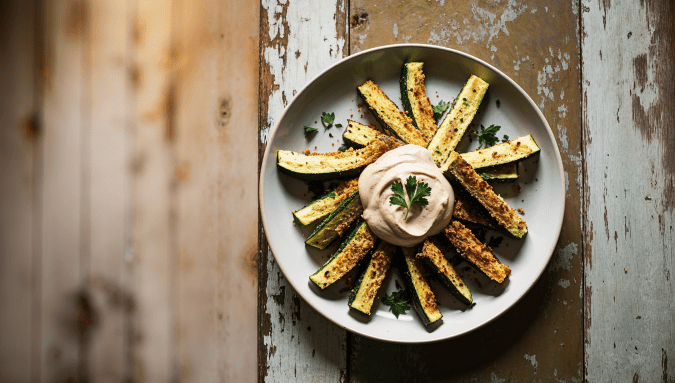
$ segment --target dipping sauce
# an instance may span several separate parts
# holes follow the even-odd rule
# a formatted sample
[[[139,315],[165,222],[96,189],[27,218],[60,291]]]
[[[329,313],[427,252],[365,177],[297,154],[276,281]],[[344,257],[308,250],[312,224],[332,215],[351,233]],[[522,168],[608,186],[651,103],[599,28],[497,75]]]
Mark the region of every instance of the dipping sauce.
[[[400,246],[409,247],[419,244],[427,237],[441,232],[450,222],[454,206],[454,193],[449,183],[434,163],[431,153],[426,149],[417,145],[405,145],[386,153],[373,163],[367,166],[359,178],[359,194],[364,209],[363,216],[369,226],[376,236],[389,243]],[[429,205],[412,204],[406,220],[406,207],[391,204],[389,200],[395,194],[391,189],[393,182],[399,181],[405,186],[408,176],[415,176],[418,182],[426,182],[431,189],[430,196],[426,197]],[[410,197],[406,193],[406,202],[410,205]]]

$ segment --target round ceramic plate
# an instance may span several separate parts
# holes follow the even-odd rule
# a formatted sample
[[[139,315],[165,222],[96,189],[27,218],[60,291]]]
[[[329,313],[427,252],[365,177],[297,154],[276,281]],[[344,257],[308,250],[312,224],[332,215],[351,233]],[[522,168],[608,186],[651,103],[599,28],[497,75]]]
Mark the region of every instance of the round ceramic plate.
[[[510,308],[534,285],[550,260],[562,226],[565,186],[561,158],[553,135],[543,115],[528,95],[513,81],[494,67],[465,53],[435,46],[407,44],[375,48],[346,58],[327,69],[304,87],[287,107],[270,136],[260,174],[260,202],[263,224],[269,245],[281,270],[295,290],[316,310],[341,327],[364,336],[380,340],[405,343],[423,343],[453,338],[474,330],[493,320]],[[424,62],[426,92],[434,106],[441,100],[450,101],[457,95],[472,73],[490,83],[488,91],[473,122],[475,126],[500,125],[499,138],[505,134],[512,138],[531,134],[542,149],[539,154],[519,164],[520,178],[517,184],[500,185],[495,188],[514,209],[523,208],[529,232],[522,240],[505,239],[494,250],[495,255],[512,270],[511,276],[501,284],[490,281],[464,263],[458,264],[458,270],[471,290],[476,305],[469,307],[453,298],[441,284],[431,283],[443,316],[442,320],[428,327],[424,326],[413,309],[396,318],[382,302],[383,294],[396,291],[396,282],[403,283],[397,271],[390,271],[369,316],[350,309],[347,302],[349,293],[346,278],[323,290],[311,283],[309,277],[325,263],[341,241],[337,240],[326,250],[320,251],[304,244],[306,233],[293,223],[292,212],[306,205],[313,198],[306,183],[279,172],[276,165],[276,150],[335,152],[342,144],[342,134],[349,119],[379,126],[357,93],[357,86],[372,78],[396,104],[401,108],[399,82],[402,65],[410,61]],[[335,113],[335,124],[343,125],[325,130],[321,123],[322,112]],[[475,136],[467,133],[458,150],[471,150],[477,147]],[[315,127],[319,132],[305,137],[304,126]],[[487,232],[486,239],[504,237],[496,232]],[[349,277],[356,278],[356,270]]]

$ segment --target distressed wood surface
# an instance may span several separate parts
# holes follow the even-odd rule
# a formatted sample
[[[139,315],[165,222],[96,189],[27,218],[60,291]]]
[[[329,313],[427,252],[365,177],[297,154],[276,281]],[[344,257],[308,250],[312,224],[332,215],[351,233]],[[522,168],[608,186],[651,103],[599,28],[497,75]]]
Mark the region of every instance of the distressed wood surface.
[[[675,191],[674,68],[674,51],[673,47],[675,7],[673,1],[582,1],[583,114],[584,158],[584,239],[586,363],[586,379],[593,381],[674,382],[675,378],[673,363],[668,367],[668,356],[675,356],[674,289],[671,273],[675,266],[675,238],[674,223]]]
[[[131,154],[127,145],[129,134],[126,128],[128,89],[118,84],[128,84],[128,73],[125,60],[130,42],[127,34],[129,11],[125,3],[118,4],[115,0],[91,2],[90,23],[99,27],[90,29],[88,59],[91,72],[88,93],[91,113],[89,138],[90,144],[88,172],[90,177],[90,216],[89,220],[90,252],[89,289],[93,305],[98,308],[98,325],[88,350],[91,375],[102,381],[119,381],[125,378],[126,357],[125,352],[125,315],[129,307],[124,300],[115,297],[124,295],[122,288],[126,282],[126,266],[123,256],[128,240],[126,231],[129,208],[129,183],[126,166]],[[120,207],[113,210],[110,206]]]
[[[0,116],[0,167],[3,176],[0,190],[0,381],[251,381],[256,379],[256,271],[257,221],[255,192],[257,159],[258,4],[227,1],[196,3],[175,0],[125,1],[5,1],[0,8],[2,109]]]
[[[287,104],[304,84],[326,67],[344,57],[347,52],[346,26],[347,4],[341,1],[329,4],[306,1],[262,1],[260,27],[260,132],[259,161],[261,161],[271,129]],[[344,381],[348,373],[346,352],[348,348],[346,331],[332,324],[303,301],[286,280],[276,263],[264,239],[264,231],[260,225],[260,243],[258,360],[260,381]]]
[[[0,307],[11,307],[11,310],[0,310],[0,381],[28,381],[35,378],[34,372],[36,364],[33,345],[36,340],[33,327],[34,309],[34,283],[35,225],[36,217],[34,213],[37,205],[34,164],[40,159],[35,154],[39,151],[35,110],[36,77],[34,69],[36,37],[34,26],[37,17],[34,1],[25,1],[15,8],[4,2],[0,6],[0,71],[4,74],[0,78],[0,167],[2,178],[0,185],[0,256]]]
[[[174,27],[176,41],[172,67],[176,74],[175,93],[175,129],[176,157],[172,183],[177,190],[176,201],[177,236],[175,245],[178,259],[178,305],[176,336],[179,365],[179,379],[183,381],[204,382],[212,381],[241,382],[256,379],[256,334],[251,330],[256,320],[256,297],[255,278],[258,270],[252,264],[257,244],[256,181],[251,175],[257,172],[257,161],[253,160],[257,149],[256,119],[258,30],[249,26],[256,26],[259,4],[252,2],[224,2],[215,0],[196,3],[190,1],[172,2],[180,19]]]
[[[89,238],[82,228],[88,218],[83,196],[89,189],[89,179],[84,179],[83,158],[87,155],[90,112],[85,104],[88,72],[86,56],[87,31],[85,17],[84,3],[70,3],[49,1],[44,4],[45,10],[45,31],[49,38],[45,39],[46,85],[42,107],[43,172],[42,215],[41,322],[41,378],[45,380],[52,376],[76,378],[86,351],[83,342],[91,323],[88,295],[80,289],[87,270],[89,250],[86,245]]]
[[[172,5],[170,0],[137,3],[129,23],[134,43],[130,52],[131,60],[129,67],[135,98],[132,111],[133,157],[128,165],[133,174],[132,193],[133,206],[131,247],[124,254],[129,266],[130,291],[136,291],[134,303],[135,308],[130,319],[130,375],[139,380],[152,379],[169,380],[178,374],[174,351],[176,285],[171,282],[176,276],[176,254],[173,248],[175,234],[173,202],[175,197],[171,185],[174,157],[171,137],[174,121],[169,111],[174,107],[173,81],[170,61],[172,56]]]

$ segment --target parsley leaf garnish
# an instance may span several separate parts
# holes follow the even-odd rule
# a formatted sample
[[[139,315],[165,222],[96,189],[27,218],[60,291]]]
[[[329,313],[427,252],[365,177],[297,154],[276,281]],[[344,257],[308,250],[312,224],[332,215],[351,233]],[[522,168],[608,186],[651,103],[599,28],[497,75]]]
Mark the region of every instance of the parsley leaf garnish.
[[[324,125],[324,129],[327,130],[332,127],[335,118],[335,114],[333,113],[327,114],[329,113],[323,112],[322,111],[321,121]]]
[[[338,149],[338,151],[342,152],[347,150],[349,148],[344,144],[342,144]]]
[[[397,317],[401,314],[405,314],[406,311],[411,309],[410,305],[408,304],[406,291],[398,284],[398,281],[396,281],[396,286],[399,291],[393,292],[390,297],[386,292],[383,301],[384,304],[390,306],[389,310]]]
[[[335,127],[340,128],[342,128],[342,124],[335,124]]]
[[[509,137],[508,135],[504,135],[502,141],[502,142],[506,142],[509,141]]]
[[[430,196],[431,189],[427,183],[419,181],[417,181],[416,176],[409,176],[406,181],[405,190],[410,200],[410,204],[407,203],[404,193],[402,183],[398,181],[393,182],[391,189],[394,193],[394,195],[390,197],[390,203],[394,205],[398,205],[406,208],[406,213],[404,219],[406,219],[410,209],[414,203],[424,206],[429,205],[426,197]]]
[[[499,140],[496,134],[500,129],[502,127],[494,125],[490,125],[487,129],[481,124],[481,132],[474,132],[478,138],[479,144],[479,148],[484,144],[486,148],[495,145]]]
[[[438,105],[434,106],[432,106],[433,112],[433,116],[436,121],[438,121],[446,110],[449,108],[450,104],[449,102],[445,102],[442,100],[440,100]]]
[[[304,126],[305,136],[309,135],[309,134],[317,132],[318,130],[312,127],[306,126]]]

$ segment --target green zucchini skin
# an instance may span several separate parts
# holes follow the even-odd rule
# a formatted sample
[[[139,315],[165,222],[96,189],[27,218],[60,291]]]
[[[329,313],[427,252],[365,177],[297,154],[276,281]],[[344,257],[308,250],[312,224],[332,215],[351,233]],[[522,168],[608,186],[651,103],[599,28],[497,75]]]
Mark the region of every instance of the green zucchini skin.
[[[299,224],[303,226],[307,226],[326,217],[333,211],[339,207],[341,203],[349,197],[358,187],[358,179],[353,179],[348,181],[343,182],[334,189],[300,209],[293,212],[294,219]]]
[[[382,138],[387,136],[370,126],[365,125],[348,119],[348,125],[343,134],[343,139],[347,145],[356,148],[360,148],[364,147],[374,140]],[[513,182],[517,180],[519,176],[518,174],[517,161],[500,165],[481,168],[480,175],[486,180],[493,182]]]
[[[540,152],[540,148],[534,139],[531,134],[500,143],[490,147],[464,153],[461,154],[462,158],[475,169],[481,169],[503,165],[516,162],[530,157]]]
[[[399,262],[399,268],[403,277],[409,296],[410,302],[425,326],[428,326],[443,318],[438,306],[435,296],[431,289],[425,272],[420,262],[416,257],[416,248],[403,248],[403,256]]]
[[[466,201],[476,207],[487,217],[493,222],[496,227],[505,234],[518,240],[527,234],[527,225],[505,201],[499,196],[495,194],[491,186],[482,178],[475,171],[459,154],[453,151],[447,161],[443,163],[440,170],[445,176],[451,184],[456,194],[460,194]]]
[[[277,153],[277,164],[280,171],[293,177],[308,181],[326,181],[336,179],[340,179],[356,177],[363,171],[368,164],[363,164],[356,166],[348,167],[341,170],[335,170],[322,172],[304,173],[293,169],[285,165],[285,161],[284,156],[286,155],[286,151],[279,150]]]
[[[350,308],[368,315],[370,315],[372,306],[379,290],[390,267],[393,256],[396,250],[396,247],[384,241],[380,241],[379,245],[373,253],[367,267],[360,276],[350,294],[348,302]]]
[[[407,115],[411,117],[413,126],[419,129],[417,122],[414,116],[413,110],[411,105],[410,100],[409,90],[411,85],[408,81],[409,69],[407,65],[411,63],[405,63],[402,68],[401,75],[399,82],[400,83],[401,99],[402,104],[403,108]]]
[[[314,283],[322,289],[326,288],[341,278],[360,262],[360,260],[374,248],[377,238],[372,232],[365,221],[360,221],[341,245],[333,256],[309,278]]]
[[[291,151],[277,150],[277,166],[280,171],[300,179],[306,180],[323,181],[342,178],[352,178],[358,175],[368,165],[374,162],[382,155],[388,151],[403,145],[401,141],[391,137],[385,137],[370,141],[366,147],[356,150],[350,149],[343,152],[339,151],[330,153],[315,153],[305,154]]]
[[[455,149],[477,112],[487,91],[489,84],[473,74],[462,89],[453,103],[453,107],[447,115],[430,141],[427,147],[431,153],[436,165],[440,167],[442,164]]]
[[[445,257],[442,253],[428,238],[424,243],[422,251],[417,256],[433,274],[446,288],[450,293],[463,303],[469,305],[473,303],[471,292],[449,261]]]
[[[321,249],[325,249],[333,240],[342,235],[353,222],[362,214],[363,210],[360,199],[358,189],[344,201],[315,229],[305,242],[308,245]]]
[[[519,177],[518,166],[518,162],[509,162],[504,164],[481,168],[477,171],[480,177],[487,181],[501,183],[506,183],[515,182]]]
[[[427,145],[438,128],[434,116],[433,108],[429,99],[426,95],[426,89],[424,83],[425,76],[423,70],[424,63],[420,62],[409,62],[404,64],[401,72],[400,85],[402,103],[404,110],[412,120],[412,124],[420,131]]]
[[[372,80],[368,80],[367,82],[358,87],[358,92],[364,101],[383,128],[391,135],[406,143],[419,145],[425,147],[427,142],[420,131],[412,125],[412,119],[402,112]],[[383,105],[378,106],[378,99]]]
[[[322,218],[326,217],[330,213],[329,211],[315,212],[317,204],[325,204],[328,200],[334,200],[338,197],[334,189],[318,199],[298,210],[293,212],[294,219],[299,225],[306,226]],[[311,210],[313,212],[305,214],[305,212]],[[306,218],[305,216],[311,214],[311,216]]]

